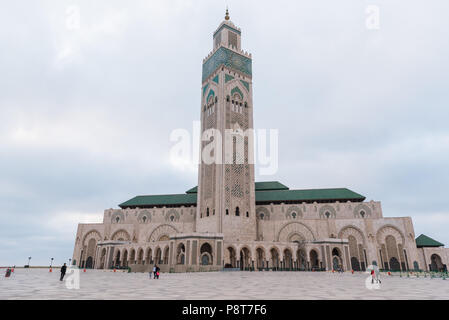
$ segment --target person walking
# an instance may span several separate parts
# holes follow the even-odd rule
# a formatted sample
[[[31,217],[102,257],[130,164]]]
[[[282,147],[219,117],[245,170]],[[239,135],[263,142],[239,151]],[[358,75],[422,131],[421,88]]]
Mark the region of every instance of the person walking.
[[[60,281],[63,281],[63,279],[66,273],[67,267],[65,262],[64,264],[61,268],[61,269],[60,273],[61,271]]]
[[[156,273],[157,279],[159,279],[160,273],[160,269],[157,265],[156,268]]]
[[[157,279],[157,270],[158,268],[156,264],[155,264],[153,268],[153,279]]]
[[[376,284],[377,283],[381,283],[380,276],[380,272],[378,268],[376,268],[375,273]]]

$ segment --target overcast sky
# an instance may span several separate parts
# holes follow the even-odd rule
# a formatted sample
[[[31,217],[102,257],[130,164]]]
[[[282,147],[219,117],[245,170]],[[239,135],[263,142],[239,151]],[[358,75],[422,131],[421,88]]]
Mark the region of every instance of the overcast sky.
[[[103,209],[112,208],[138,194],[181,193],[197,184],[196,168],[177,166],[169,161],[170,133],[177,128],[191,129],[193,121],[199,121],[202,59],[212,50],[212,33],[223,20],[226,2],[213,0],[135,0],[131,1],[105,0],[88,1],[0,0],[0,265],[25,265],[30,255],[34,265],[48,265],[52,256],[58,265],[72,257],[77,223],[82,222],[102,222]],[[255,128],[279,129],[279,170],[272,176],[257,176],[257,180],[279,180],[293,189],[346,187],[382,203],[384,217],[412,216],[417,236],[423,233],[449,245],[449,104],[449,2],[445,0],[390,0],[246,1],[228,0],[232,21],[242,29],[242,48],[253,54],[254,107]],[[379,9],[379,30],[367,29],[367,7],[372,5]]]

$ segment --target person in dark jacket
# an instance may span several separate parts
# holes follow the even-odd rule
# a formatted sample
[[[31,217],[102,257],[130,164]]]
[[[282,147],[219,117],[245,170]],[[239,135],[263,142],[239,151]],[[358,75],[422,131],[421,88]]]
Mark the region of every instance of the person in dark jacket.
[[[157,270],[158,268],[156,264],[155,264],[153,268],[153,279],[157,279]]]
[[[63,281],[63,279],[66,273],[67,267],[66,268],[66,263],[64,263],[64,264],[61,268],[61,272],[60,281]]]

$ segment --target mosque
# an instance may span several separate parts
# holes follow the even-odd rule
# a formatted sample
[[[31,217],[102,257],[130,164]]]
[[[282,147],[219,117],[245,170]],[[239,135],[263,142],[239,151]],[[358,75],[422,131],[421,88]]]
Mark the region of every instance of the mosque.
[[[380,201],[367,201],[364,196],[346,188],[295,190],[277,181],[255,182],[254,165],[251,158],[252,143],[249,138],[236,133],[229,144],[222,145],[223,154],[231,155],[228,163],[199,163],[198,185],[181,194],[137,196],[119,205],[119,209],[106,209],[102,224],[78,224],[72,263],[82,268],[107,269],[118,267],[128,267],[137,272],[147,272],[157,263],[163,272],[186,272],[231,270],[235,269],[260,271],[267,270],[333,270],[337,269],[362,271],[372,264],[390,270],[445,270],[449,259],[449,251],[443,244],[423,234],[416,239],[411,217],[384,217]],[[227,11],[226,17],[213,34],[213,50],[203,61],[201,100],[200,112],[202,132],[224,132],[237,128],[242,131],[253,129],[252,55],[241,49],[241,29],[232,23]],[[201,141],[201,151],[207,147],[206,141]],[[243,146],[242,152],[236,152],[238,143]]]

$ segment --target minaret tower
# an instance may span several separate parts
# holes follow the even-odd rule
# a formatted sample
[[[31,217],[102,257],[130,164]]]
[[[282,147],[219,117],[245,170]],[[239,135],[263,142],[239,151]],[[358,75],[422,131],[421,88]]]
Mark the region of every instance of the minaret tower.
[[[253,140],[252,55],[241,50],[241,30],[231,22],[228,9],[224,20],[213,34],[213,50],[203,61],[201,100],[201,128],[203,135],[200,148],[202,155],[199,167],[199,177],[198,200],[196,227],[196,232],[223,233],[225,241],[249,241],[256,240],[256,224],[255,207],[254,162],[253,158],[254,148]],[[213,163],[206,159],[205,154],[216,158]],[[210,151],[213,145],[215,149]]]

